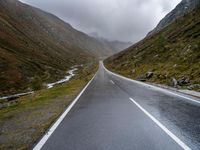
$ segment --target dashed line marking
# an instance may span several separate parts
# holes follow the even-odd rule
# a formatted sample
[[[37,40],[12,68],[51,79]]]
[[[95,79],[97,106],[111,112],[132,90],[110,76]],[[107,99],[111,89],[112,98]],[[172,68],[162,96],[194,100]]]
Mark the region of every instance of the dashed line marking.
[[[183,142],[175,135],[161,123],[154,117],[148,112],[140,105],[132,98],[128,98],[141,110],[153,121],[167,134],[179,145],[185,150],[191,150],[191,148],[189,147]]]
[[[115,84],[114,81],[110,80],[111,83],[114,84]]]

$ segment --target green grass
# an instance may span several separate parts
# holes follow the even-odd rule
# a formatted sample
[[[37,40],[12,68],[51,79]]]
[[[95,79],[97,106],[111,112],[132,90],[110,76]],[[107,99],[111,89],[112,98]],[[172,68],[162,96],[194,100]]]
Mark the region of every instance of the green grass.
[[[41,90],[31,95],[26,96],[19,99],[17,104],[0,110],[0,130],[1,128],[0,137],[0,149],[30,149],[33,145],[33,144],[37,142],[45,132],[60,115],[83,88],[92,77],[96,71],[97,65],[92,65],[85,67],[78,71],[78,75],[68,82],[50,89]]]

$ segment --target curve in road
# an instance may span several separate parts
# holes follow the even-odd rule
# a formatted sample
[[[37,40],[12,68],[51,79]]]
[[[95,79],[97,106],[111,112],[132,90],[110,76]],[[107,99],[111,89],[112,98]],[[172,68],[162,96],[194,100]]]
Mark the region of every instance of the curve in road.
[[[51,132],[46,134],[39,143],[35,146],[34,150],[44,149],[45,150],[95,150],[131,150],[136,149],[149,150],[164,149],[168,150],[179,149],[198,149],[200,146],[200,108],[199,99],[185,95],[181,95],[169,91],[157,89],[142,83],[125,78],[108,71],[101,62],[97,73],[94,78],[86,87],[76,99],[68,108],[65,112],[52,127],[50,130]]]

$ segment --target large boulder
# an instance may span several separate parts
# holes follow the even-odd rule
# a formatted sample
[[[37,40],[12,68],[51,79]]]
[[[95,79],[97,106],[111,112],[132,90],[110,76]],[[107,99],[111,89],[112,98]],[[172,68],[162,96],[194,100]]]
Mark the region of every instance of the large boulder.
[[[173,87],[177,87],[177,83],[178,83],[176,79],[174,78],[172,78],[172,85]]]
[[[200,89],[200,84],[194,84],[192,85],[191,85],[187,88],[190,90],[196,90]]]
[[[146,73],[146,78],[148,79],[153,77],[154,73],[149,71],[149,72]]]
[[[178,85],[182,86],[186,85],[190,83],[190,81],[189,77],[186,77],[184,76],[178,80],[177,83]]]

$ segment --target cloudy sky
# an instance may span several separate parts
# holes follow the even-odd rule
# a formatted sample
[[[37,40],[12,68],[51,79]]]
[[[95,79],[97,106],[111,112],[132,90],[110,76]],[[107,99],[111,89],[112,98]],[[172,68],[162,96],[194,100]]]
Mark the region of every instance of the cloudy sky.
[[[98,36],[106,38],[110,40],[115,40],[135,42],[143,38],[150,30],[154,28],[159,21],[161,19],[178,4],[182,0],[19,0],[21,1],[40,8],[44,10],[52,13],[69,23],[75,28],[88,34],[97,34]]]

